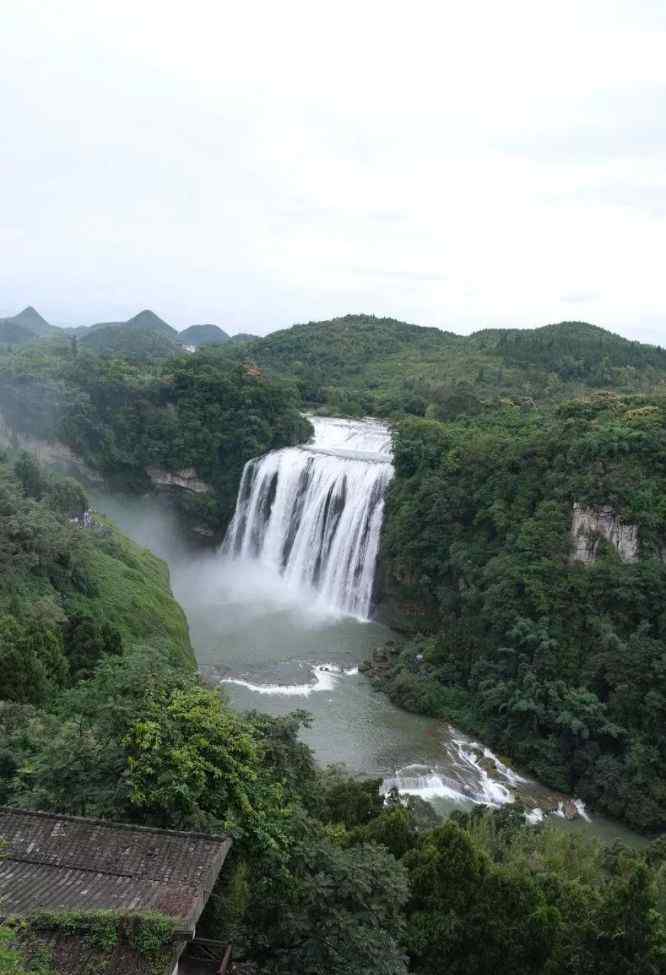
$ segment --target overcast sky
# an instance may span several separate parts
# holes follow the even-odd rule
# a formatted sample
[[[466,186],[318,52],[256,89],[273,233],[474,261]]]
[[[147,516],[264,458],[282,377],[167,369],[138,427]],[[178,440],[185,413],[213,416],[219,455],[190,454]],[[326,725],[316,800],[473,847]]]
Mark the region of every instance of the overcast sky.
[[[666,1],[573,0],[514,2],[345,2],[215,2],[155,0],[19,0],[3,7],[0,100],[0,316],[32,303],[51,321],[66,324],[125,318],[148,306],[177,327],[212,321],[231,331],[267,332],[290,324],[362,311],[465,332],[491,326],[532,326],[565,319],[589,320],[631,337],[666,344]]]

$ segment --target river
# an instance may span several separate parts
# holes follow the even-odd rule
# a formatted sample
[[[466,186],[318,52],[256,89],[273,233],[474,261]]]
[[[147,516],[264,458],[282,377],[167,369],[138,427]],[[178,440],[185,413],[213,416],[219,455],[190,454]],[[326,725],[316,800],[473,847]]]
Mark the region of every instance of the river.
[[[181,536],[173,513],[155,498],[96,494],[93,504],[136,540],[169,563],[174,594],[187,613],[193,645],[202,674],[223,688],[232,704],[240,709],[259,709],[275,715],[303,707],[314,719],[303,735],[321,763],[343,763],[354,772],[383,777],[387,788],[392,785],[427,798],[442,813],[483,801],[499,805],[518,796],[537,809],[553,805],[553,793],[508,767],[489,751],[445,722],[407,713],[373,690],[358,666],[374,647],[396,636],[386,627],[367,620],[386,484],[392,475],[389,432],[379,423],[315,419],[315,441],[307,447],[276,451],[247,465],[235,514],[222,552],[196,552]],[[551,818],[567,828],[589,831],[606,839],[635,840],[631,832],[588,812],[578,803],[579,816],[570,821],[558,815]]]

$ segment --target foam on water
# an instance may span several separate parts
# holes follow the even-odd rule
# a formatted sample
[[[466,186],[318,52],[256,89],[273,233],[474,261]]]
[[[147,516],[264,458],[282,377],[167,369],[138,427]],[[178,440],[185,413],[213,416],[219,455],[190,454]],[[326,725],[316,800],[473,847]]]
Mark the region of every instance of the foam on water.
[[[311,682],[300,684],[276,684],[272,683],[264,684],[255,683],[241,678],[230,677],[222,678],[220,683],[241,686],[255,693],[268,696],[307,697],[314,693],[334,690],[341,675],[350,676],[358,673],[358,667],[346,669],[341,668],[333,664],[322,664],[311,667],[315,679]]]

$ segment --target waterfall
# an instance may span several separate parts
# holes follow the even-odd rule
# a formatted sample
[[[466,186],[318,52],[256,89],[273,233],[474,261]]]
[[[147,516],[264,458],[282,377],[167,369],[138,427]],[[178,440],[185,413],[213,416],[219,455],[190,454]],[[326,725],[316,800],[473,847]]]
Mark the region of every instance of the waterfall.
[[[304,589],[308,597],[333,610],[364,618],[369,616],[382,520],[385,489],[392,475],[390,432],[386,426],[373,420],[348,420],[314,417],[314,437],[307,445],[277,450],[248,462],[244,468],[234,516],[223,542],[223,553],[229,558],[260,561],[281,575],[289,584]]]

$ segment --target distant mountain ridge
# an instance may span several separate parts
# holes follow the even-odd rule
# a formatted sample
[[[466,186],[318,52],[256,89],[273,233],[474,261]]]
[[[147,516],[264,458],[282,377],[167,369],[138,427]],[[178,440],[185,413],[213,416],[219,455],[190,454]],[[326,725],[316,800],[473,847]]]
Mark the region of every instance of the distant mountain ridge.
[[[230,337],[227,333],[218,326],[214,324],[200,324],[190,326],[178,333],[178,342],[182,345],[190,345],[197,347],[204,345],[218,345],[223,344],[229,341]]]
[[[98,323],[92,326],[84,333],[77,333],[80,346],[102,355],[122,356],[131,359],[156,359],[169,358],[179,352],[178,332],[171,326],[149,309],[145,309],[125,322]]]
[[[468,409],[482,409],[484,404],[506,398],[531,401],[566,398],[593,389],[620,389],[631,393],[666,385],[666,349],[633,341],[586,322],[564,322],[533,329],[485,329],[468,336],[365,314],[355,314],[327,321],[301,324],[252,340],[236,349],[229,342],[225,354],[251,359],[268,374],[296,378],[306,404],[345,413],[391,415],[407,412],[443,419],[449,417],[451,395],[466,398]]]
[[[46,337],[57,331],[57,327],[50,324],[39,314],[33,306],[28,306],[20,312],[13,316],[0,319],[0,342],[16,341],[18,345],[31,340],[30,336],[41,338]],[[9,338],[13,334],[14,339]]]
[[[184,347],[218,346],[219,353],[241,362],[250,359],[268,375],[295,380],[306,405],[344,414],[374,413],[385,416],[411,413],[444,420],[464,409],[475,411],[502,400],[522,402],[569,398],[591,390],[609,389],[632,393],[666,387],[666,349],[633,341],[586,322],[562,322],[531,329],[482,329],[468,336],[368,314],[353,314],[327,321],[300,324],[260,337],[243,333],[231,336],[214,323],[192,325],[179,332],[149,308],[122,322],[100,322],[87,327],[60,329],[49,324],[31,305],[17,315],[0,321],[0,344],[21,346],[55,334],[76,336],[81,348],[100,354],[147,361],[165,359],[181,354]]]

